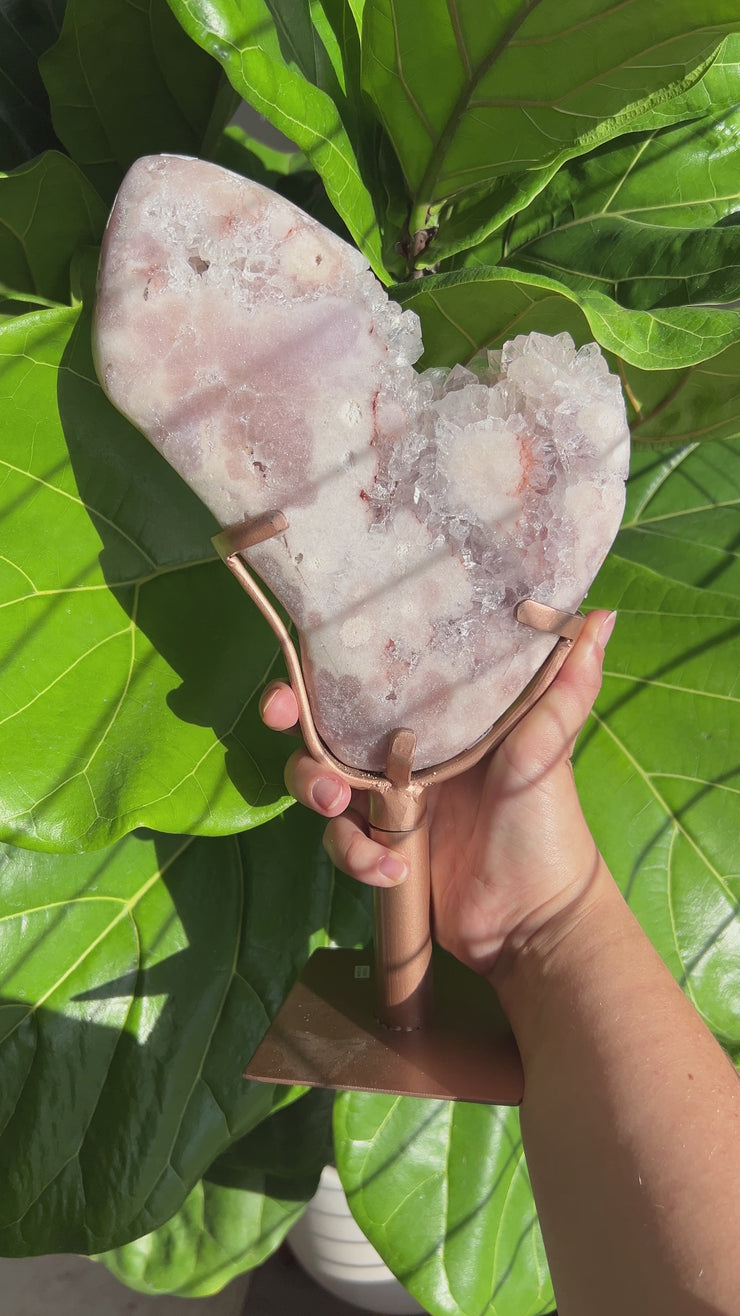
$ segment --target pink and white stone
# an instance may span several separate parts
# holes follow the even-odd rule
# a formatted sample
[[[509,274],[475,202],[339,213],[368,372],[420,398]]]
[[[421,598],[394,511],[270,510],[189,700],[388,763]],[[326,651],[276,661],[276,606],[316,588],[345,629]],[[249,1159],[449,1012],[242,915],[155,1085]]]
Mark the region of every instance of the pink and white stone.
[[[244,555],[290,612],[300,632],[305,671],[317,725],[328,746],[349,766],[382,769],[389,733],[403,725],[418,733],[417,768],[439,763],[473,744],[522,691],[555,642],[515,622],[515,604],[528,597],[570,611],[577,610],[615,536],[622,515],[629,440],[621,391],[595,344],[576,351],[569,335],[519,337],[466,369],[414,371],[422,346],[417,316],[390,301],[359,253],[280,196],[212,164],[170,155],[142,158],[129,171],[114,206],[103,245],[94,339],[98,373],[112,402],[150,439],[225,526],[280,507],[290,524],[286,532]]]

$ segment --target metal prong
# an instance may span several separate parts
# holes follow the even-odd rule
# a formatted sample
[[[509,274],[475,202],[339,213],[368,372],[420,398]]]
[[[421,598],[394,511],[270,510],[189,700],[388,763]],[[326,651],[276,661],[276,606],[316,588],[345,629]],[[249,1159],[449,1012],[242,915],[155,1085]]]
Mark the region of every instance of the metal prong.
[[[517,621],[535,630],[561,636],[571,640],[577,639],[585,622],[585,617],[554,608],[531,599],[520,602],[515,611]]]
[[[395,731],[391,737],[387,758],[385,774],[389,781],[395,786],[406,787],[410,784],[417,739],[416,734],[408,728],[400,728]]]
[[[281,510],[272,510],[238,524],[226,528],[211,539],[220,557],[226,561],[232,556],[285,531],[290,525]]]

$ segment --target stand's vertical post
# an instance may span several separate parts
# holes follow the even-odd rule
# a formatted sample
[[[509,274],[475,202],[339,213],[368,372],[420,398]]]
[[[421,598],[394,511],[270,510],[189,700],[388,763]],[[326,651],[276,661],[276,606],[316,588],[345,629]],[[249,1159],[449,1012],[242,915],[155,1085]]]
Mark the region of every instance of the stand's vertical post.
[[[391,1028],[410,1031],[420,1028],[429,1021],[433,1005],[431,959],[429,834],[425,790],[413,789],[411,775],[416,738],[412,731],[401,729],[392,735],[385,775],[391,783],[391,789],[371,796],[370,835],[386,847],[403,854],[409,862],[410,872],[406,880],[397,888],[376,888],[374,903],[375,977],[378,1009],[381,1021]]]

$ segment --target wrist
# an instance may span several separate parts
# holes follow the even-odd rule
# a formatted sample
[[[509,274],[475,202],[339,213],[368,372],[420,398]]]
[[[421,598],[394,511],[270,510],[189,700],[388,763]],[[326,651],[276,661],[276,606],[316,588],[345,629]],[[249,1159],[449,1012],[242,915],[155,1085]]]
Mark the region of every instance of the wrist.
[[[594,847],[594,863],[586,879],[558,894],[524,919],[508,934],[488,977],[515,1029],[520,1016],[536,1008],[548,985],[564,971],[570,973],[599,959],[607,942],[619,936],[623,914],[632,922],[629,911],[601,856]]]

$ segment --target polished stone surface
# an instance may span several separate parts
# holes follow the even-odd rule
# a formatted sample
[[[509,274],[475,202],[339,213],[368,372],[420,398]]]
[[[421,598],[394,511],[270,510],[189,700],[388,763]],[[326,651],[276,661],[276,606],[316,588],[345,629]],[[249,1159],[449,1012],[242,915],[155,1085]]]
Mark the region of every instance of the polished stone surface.
[[[513,609],[528,596],[569,611],[577,610],[613,540],[622,515],[629,440],[620,388],[594,344],[576,351],[568,335],[519,337],[465,369],[414,371],[422,346],[417,317],[391,302],[356,250],[272,192],[209,163],[159,155],[138,160],[124,181],[108,227],[101,263],[95,342],[99,376],[112,401],[143,431],[225,525],[280,507],[289,529],[246,555],[291,614],[301,633],[305,669],[317,725],[329,747],[348,765],[381,769],[390,732],[409,725],[418,734],[416,768],[443,761],[476,741],[524,688],[555,642],[516,623]]]

